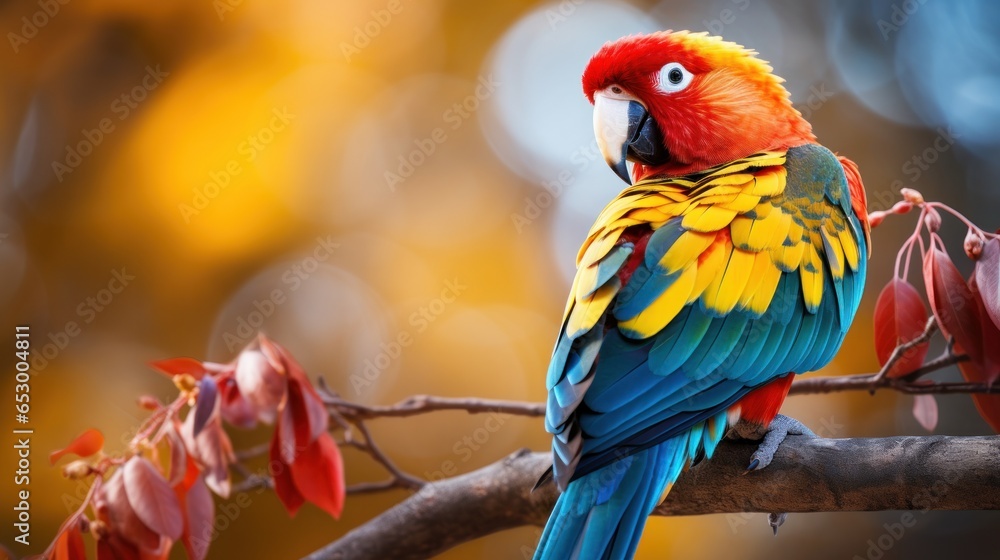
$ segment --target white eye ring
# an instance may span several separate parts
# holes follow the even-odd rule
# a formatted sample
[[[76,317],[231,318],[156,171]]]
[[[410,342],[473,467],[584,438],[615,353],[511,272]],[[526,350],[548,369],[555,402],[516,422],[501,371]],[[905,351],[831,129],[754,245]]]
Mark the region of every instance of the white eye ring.
[[[672,93],[680,91],[686,88],[692,81],[693,75],[679,63],[675,62],[671,62],[663,66],[659,73],[658,88],[665,93]]]

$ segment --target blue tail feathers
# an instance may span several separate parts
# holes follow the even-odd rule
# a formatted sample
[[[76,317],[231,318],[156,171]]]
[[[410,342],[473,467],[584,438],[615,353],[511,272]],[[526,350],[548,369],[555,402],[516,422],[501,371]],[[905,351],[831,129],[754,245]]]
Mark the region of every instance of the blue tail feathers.
[[[726,417],[723,412],[708,421],[697,425],[691,430],[630,456],[626,456],[571,482],[559,498],[547,523],[534,556],[534,560],[627,560],[633,557],[648,516],[660,502],[668,486],[674,483],[692,458],[702,452],[709,459],[725,433]]]

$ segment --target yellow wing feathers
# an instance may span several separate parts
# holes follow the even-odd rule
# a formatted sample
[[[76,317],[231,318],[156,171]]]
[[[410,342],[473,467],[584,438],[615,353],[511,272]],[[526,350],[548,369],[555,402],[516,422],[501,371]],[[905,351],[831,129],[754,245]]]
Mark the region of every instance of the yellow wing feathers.
[[[823,298],[826,273],[841,280],[848,269],[857,270],[860,264],[860,248],[845,215],[820,196],[793,200],[784,196],[787,176],[784,152],[767,152],[719,167],[694,177],[644,180],[624,190],[600,215],[578,256],[578,272],[567,308],[567,334],[583,332],[593,327],[609,307],[622,286],[616,277],[596,287],[599,263],[619,244],[626,227],[644,224],[654,231],[679,218],[681,231],[670,243],[655,265],[646,257],[655,274],[674,275],[670,285],[636,316],[622,321],[618,326],[640,336],[652,336],[675,318],[684,306],[700,300],[705,309],[720,316],[739,308],[760,316],[769,308],[783,273],[799,274],[806,308],[815,312]]]

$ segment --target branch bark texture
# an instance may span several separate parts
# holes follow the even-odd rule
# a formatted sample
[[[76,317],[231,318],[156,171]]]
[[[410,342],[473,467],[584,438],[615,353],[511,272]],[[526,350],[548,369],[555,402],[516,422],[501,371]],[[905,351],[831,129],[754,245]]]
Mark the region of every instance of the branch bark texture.
[[[781,445],[772,464],[762,471],[743,474],[757,443],[724,441],[713,458],[683,474],[666,501],[654,512],[658,515],[690,515],[750,512],[833,512],[893,510],[957,510],[1000,509],[1000,437],[896,437],[876,439],[823,439],[791,436]],[[380,558],[417,559],[430,557],[464,542],[513,527],[544,524],[558,494],[552,484],[531,492],[534,483],[551,462],[548,454],[522,450],[482,469],[461,476],[428,484],[408,499],[306,558],[314,560]]]

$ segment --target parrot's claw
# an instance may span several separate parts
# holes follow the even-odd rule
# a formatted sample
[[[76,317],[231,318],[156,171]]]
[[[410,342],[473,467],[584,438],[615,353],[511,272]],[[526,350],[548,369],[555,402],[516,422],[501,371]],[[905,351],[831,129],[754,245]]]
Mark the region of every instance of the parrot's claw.
[[[788,435],[803,435],[809,437],[817,437],[812,431],[798,420],[782,415],[777,415],[768,427],[757,450],[753,453],[747,471],[752,471],[764,469],[770,464],[778,448]]]
[[[768,523],[772,529],[775,536],[777,535],[778,529],[786,521],[788,514],[786,513],[769,513],[768,516]]]

